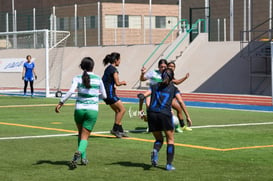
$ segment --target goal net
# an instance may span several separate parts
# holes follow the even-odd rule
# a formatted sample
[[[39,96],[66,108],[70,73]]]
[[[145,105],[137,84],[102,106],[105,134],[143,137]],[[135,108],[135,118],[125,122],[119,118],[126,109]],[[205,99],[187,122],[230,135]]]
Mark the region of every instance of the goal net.
[[[55,95],[56,91],[59,91],[61,86],[63,60],[64,48],[66,45],[67,38],[70,36],[70,32],[66,31],[34,30],[36,31],[29,31],[7,32],[0,33],[0,72],[1,88],[9,89],[10,88],[19,88],[23,89],[23,82],[21,78],[22,76],[23,64],[26,60],[26,55],[31,55],[32,59],[35,64],[35,71],[38,77],[34,82],[34,88],[35,94],[40,93],[48,97]]]

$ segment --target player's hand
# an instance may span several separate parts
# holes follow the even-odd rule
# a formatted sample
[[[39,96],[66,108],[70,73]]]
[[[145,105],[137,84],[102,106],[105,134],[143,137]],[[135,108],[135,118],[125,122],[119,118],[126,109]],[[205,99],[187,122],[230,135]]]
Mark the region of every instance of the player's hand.
[[[137,97],[141,100],[144,100],[145,98],[144,94],[143,93],[139,93],[138,95],[137,93]]]
[[[141,74],[145,74],[146,72],[146,68],[144,67],[142,67],[141,72]]]
[[[123,85],[127,85],[126,81],[122,81],[121,84]]]
[[[55,108],[55,112],[58,113],[60,113],[60,110],[63,104],[59,103]]]
[[[138,115],[142,120],[143,118],[143,117],[145,114],[146,113],[142,110],[141,109],[138,113]]]
[[[24,80],[24,76],[22,76],[22,80]]]
[[[142,110],[141,109],[138,113],[139,118],[144,120],[145,122],[149,121],[147,119],[147,117],[144,111]]]
[[[37,75],[35,75],[35,80],[37,80]]]
[[[188,72],[185,76],[186,80],[190,75]]]

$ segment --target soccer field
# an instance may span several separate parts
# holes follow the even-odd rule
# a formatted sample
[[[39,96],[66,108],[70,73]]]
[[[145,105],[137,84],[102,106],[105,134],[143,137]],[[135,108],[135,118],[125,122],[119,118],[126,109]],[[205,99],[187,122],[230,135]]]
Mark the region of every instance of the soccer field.
[[[193,132],[175,133],[175,156],[173,164],[177,169],[171,172],[165,171],[166,157],[166,145],[163,146],[159,155],[159,167],[151,167],[150,160],[150,153],[154,142],[153,135],[144,131],[148,125],[137,117],[129,117],[128,110],[136,110],[138,105],[134,103],[125,103],[127,112],[123,120],[123,126],[129,133],[130,138],[118,139],[109,134],[109,130],[112,128],[114,115],[113,111],[102,102],[98,119],[88,144],[87,155],[90,163],[86,166],[79,165],[76,170],[69,170],[67,164],[71,159],[77,147],[76,128],[73,119],[74,101],[69,101],[62,109],[60,114],[55,114],[54,109],[59,100],[54,98],[37,98],[6,96],[0,96],[0,153],[1,157],[0,168],[0,181],[43,181],[50,180],[54,181],[65,180],[109,180],[113,181],[126,180],[194,180],[233,180],[273,180],[273,161],[272,157],[273,147],[273,125],[272,112],[262,112],[188,107],[193,123]]]

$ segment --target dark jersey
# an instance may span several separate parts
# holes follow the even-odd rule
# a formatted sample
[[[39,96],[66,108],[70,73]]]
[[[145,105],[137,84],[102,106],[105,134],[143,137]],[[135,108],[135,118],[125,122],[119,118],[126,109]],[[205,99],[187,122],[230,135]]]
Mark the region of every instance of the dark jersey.
[[[148,112],[156,112],[171,116],[172,115],[171,111],[172,105],[172,101],[174,97],[175,99],[176,94],[180,93],[177,87],[174,86],[173,83],[172,83],[167,86],[160,86],[160,82],[156,84],[151,86],[150,88],[152,92],[151,96],[151,100],[150,105],[148,109]]]
[[[104,74],[102,78],[102,80],[104,84],[107,95],[107,98],[110,98],[115,96],[115,87],[114,76],[113,76],[116,71],[118,74],[118,70],[114,66],[110,64],[106,69],[105,68]]]

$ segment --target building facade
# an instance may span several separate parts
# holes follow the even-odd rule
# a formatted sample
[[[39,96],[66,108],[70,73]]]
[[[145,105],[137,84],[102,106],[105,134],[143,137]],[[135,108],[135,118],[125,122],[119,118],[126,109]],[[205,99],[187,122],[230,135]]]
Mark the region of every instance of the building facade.
[[[239,41],[243,39],[241,31],[248,31],[253,29],[265,31],[272,27],[272,0],[260,0],[258,1],[250,0],[159,0],[150,1],[144,0],[100,0],[49,0],[28,0],[28,4],[23,0],[14,0],[13,7],[11,1],[0,0],[1,4],[0,9],[0,21],[1,23],[0,32],[23,31],[37,29],[44,29],[63,30],[71,32],[71,36],[68,42],[68,46],[81,46],[112,45],[151,44],[159,44],[179,21],[183,18],[190,26],[199,19],[203,19],[207,21],[207,29],[201,31],[208,31],[210,41]],[[171,34],[165,42],[170,42],[176,37],[180,27],[180,24]],[[16,17],[16,24],[14,24],[14,13]]]

